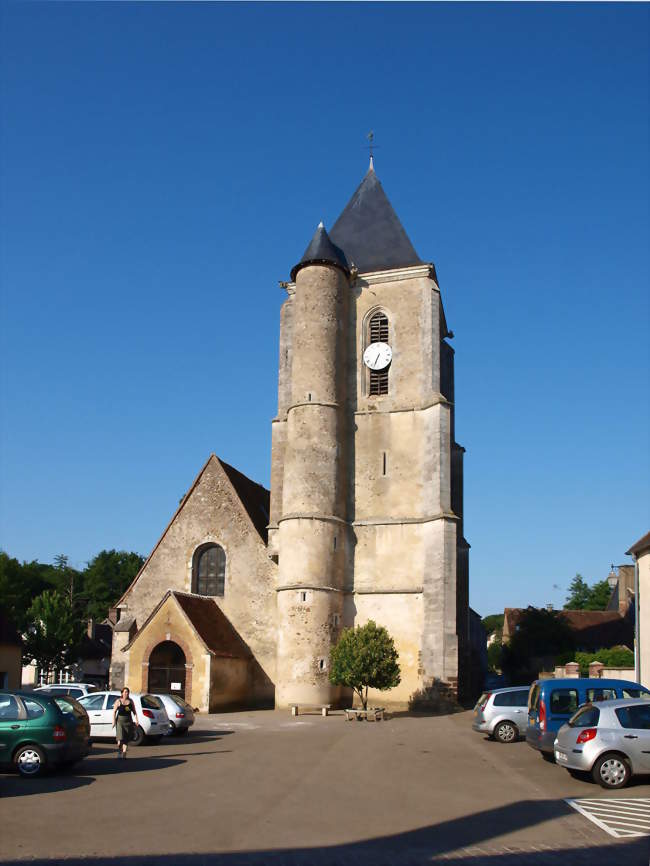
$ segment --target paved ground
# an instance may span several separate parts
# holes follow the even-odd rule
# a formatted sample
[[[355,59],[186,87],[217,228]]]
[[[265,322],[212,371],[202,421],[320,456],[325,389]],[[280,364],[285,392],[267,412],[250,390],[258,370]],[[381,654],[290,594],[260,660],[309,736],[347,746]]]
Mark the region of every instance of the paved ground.
[[[470,714],[433,718],[396,717],[383,723],[348,723],[341,717],[302,716],[296,719],[278,711],[201,717],[189,739],[167,739],[162,745],[133,749],[127,762],[119,762],[110,744],[101,744],[75,771],[34,780],[0,775],[0,861],[84,862],[84,866],[155,866],[308,866],[361,864],[418,866],[444,862],[460,866],[544,866],[548,864],[603,866],[648,866],[648,839],[616,840],[565,803],[565,798],[605,797],[646,798],[650,795],[649,778],[616,794],[570,777],[564,770],[545,762],[524,743],[502,746],[470,731]]]

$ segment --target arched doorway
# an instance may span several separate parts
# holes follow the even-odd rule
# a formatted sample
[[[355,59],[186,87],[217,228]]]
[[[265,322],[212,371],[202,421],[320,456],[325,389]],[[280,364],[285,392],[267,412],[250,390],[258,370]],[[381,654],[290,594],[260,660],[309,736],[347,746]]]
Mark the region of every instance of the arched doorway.
[[[172,641],[164,641],[156,646],[152,651],[149,660],[148,691],[154,693],[162,693],[173,694],[185,698],[186,664],[186,658],[185,654],[179,645]]]

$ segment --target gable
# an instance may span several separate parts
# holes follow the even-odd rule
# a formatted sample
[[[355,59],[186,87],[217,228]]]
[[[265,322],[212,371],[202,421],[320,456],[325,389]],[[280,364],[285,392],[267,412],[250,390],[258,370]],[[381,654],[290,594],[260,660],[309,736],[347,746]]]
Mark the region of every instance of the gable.
[[[160,631],[159,621],[166,616],[171,634],[169,639],[174,640],[179,626],[191,643],[198,641],[204,650],[215,656],[233,658],[250,658],[251,653],[246,644],[212,598],[168,591],[147,618],[130,642],[124,647],[124,651],[128,651],[151,632]],[[169,610],[170,606],[176,613]]]
[[[193,550],[208,538],[222,544],[225,536],[229,537],[236,547],[253,544],[265,551],[268,516],[269,492],[212,454],[205,463],[142,567],[116,605],[121,607],[126,603],[131,607],[130,599],[146,575],[150,574],[156,585],[152,595],[144,602],[148,613],[167,589],[185,590],[190,588],[187,584],[187,564]]]

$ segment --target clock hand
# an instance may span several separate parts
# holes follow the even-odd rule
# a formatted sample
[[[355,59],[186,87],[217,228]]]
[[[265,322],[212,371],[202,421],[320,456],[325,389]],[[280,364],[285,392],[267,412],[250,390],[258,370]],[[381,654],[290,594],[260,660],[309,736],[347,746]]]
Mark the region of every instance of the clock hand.
[[[378,353],[375,359],[374,364],[378,364],[377,363],[380,357],[381,353],[382,352],[378,352]]]

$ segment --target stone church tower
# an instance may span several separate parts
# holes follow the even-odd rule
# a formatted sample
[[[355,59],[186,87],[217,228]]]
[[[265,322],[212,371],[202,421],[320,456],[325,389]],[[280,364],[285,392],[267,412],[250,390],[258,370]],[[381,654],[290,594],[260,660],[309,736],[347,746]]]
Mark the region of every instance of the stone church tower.
[[[329,653],[342,628],[374,619],[394,636],[400,656],[402,683],[390,696],[397,701],[425,695],[439,682],[455,687],[468,650],[468,545],[463,536],[462,503],[463,449],[455,442],[453,356],[434,265],[419,259],[370,164],[370,169],[329,234],[322,223],[293,271],[281,317],[278,415],[273,421],[269,554],[277,563],[278,640],[276,674],[276,706],[297,702],[335,702],[340,696],[328,679]]]
[[[420,260],[383,191],[372,166],[329,234],[322,223],[293,270],[281,314],[278,413],[272,424],[271,493],[214,454],[209,456],[131,585],[112,608],[113,640],[110,687],[178,694],[206,712],[243,707],[350,701],[329,683],[330,652],[342,629],[372,620],[386,627],[397,643],[402,680],[398,687],[371,699],[399,706],[434,696],[439,683],[464,693],[463,672],[469,667],[468,546],[463,537],[462,475],[463,449],[455,442],[453,356],[434,265]]]

